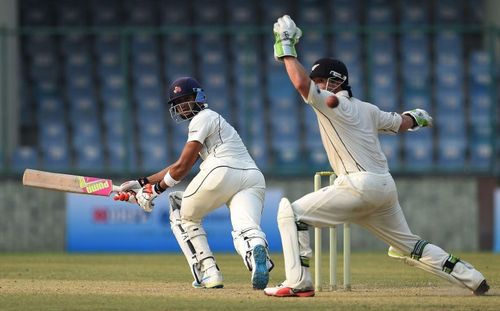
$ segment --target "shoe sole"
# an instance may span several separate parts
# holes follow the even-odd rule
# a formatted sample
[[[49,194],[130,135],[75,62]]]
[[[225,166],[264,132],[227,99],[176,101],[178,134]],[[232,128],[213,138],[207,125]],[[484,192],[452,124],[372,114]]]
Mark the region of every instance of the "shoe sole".
[[[264,246],[258,245],[253,249],[253,254],[255,262],[255,265],[252,277],[252,284],[254,289],[265,289],[269,281],[269,272],[267,268],[267,254]]]
[[[284,298],[285,297],[311,297],[315,296],[315,292],[313,289],[312,291],[294,292],[290,292],[282,294],[269,294],[265,292],[266,295],[269,296]]]

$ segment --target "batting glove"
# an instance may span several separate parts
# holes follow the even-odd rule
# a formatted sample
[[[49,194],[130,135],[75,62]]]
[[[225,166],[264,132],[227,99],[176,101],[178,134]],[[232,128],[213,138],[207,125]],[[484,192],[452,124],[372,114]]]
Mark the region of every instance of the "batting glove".
[[[141,188],[145,185],[149,183],[149,180],[145,177],[141,177],[140,179],[127,181],[121,184],[120,187],[120,191],[112,198],[115,200],[125,201],[131,203],[137,203],[136,200],[135,196]]]
[[[279,61],[283,61],[282,57],[286,56],[290,56],[297,57],[297,53],[295,48],[295,44],[297,44],[303,32],[297,27],[292,19],[287,14],[282,17],[278,18],[277,22],[274,25],[273,30],[275,39],[274,50],[274,55],[275,59]]]
[[[137,203],[145,212],[150,212],[152,211],[154,207],[154,203],[153,202],[155,198],[160,194],[154,190],[153,185],[149,184],[147,184],[139,190],[135,197],[136,197]]]
[[[407,115],[411,117],[414,121],[414,126],[408,131],[416,131],[421,128],[424,127],[431,127],[433,123],[433,120],[429,113],[422,109],[416,109],[411,110],[403,112],[403,115]]]

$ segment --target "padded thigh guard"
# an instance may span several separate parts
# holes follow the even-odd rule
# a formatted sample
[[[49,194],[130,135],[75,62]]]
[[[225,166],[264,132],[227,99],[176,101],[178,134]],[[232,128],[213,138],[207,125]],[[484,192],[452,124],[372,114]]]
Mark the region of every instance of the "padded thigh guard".
[[[257,227],[253,227],[239,231],[233,231],[231,232],[233,239],[234,246],[237,252],[243,259],[245,265],[250,272],[253,268],[251,262],[252,252],[256,245],[261,245],[268,249],[268,245],[265,233],[261,229]],[[273,266],[272,262],[268,256],[267,265],[269,270],[271,270]]]
[[[170,193],[169,197],[170,205],[170,220],[171,228],[186,258],[191,269],[192,274],[197,282],[201,284],[202,267],[201,262],[205,259],[214,257],[209,247],[205,232],[201,224],[192,222],[182,222],[180,212],[182,197],[182,192],[179,191]]]

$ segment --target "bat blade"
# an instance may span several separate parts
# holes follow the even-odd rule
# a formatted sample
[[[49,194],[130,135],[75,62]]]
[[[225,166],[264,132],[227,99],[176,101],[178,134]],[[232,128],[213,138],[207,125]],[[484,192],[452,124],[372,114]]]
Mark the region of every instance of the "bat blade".
[[[84,194],[104,196],[108,196],[113,192],[117,192],[120,187],[113,185],[113,184],[111,179],[64,174],[30,169],[25,169],[23,176],[23,185],[27,186],[60,191]]]

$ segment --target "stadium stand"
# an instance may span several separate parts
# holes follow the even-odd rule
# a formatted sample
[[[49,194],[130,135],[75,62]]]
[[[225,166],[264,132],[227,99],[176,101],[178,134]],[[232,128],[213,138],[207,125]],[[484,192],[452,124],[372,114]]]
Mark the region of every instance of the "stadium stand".
[[[402,1],[396,6],[393,1],[378,0],[362,1],[345,0],[321,1],[313,0],[240,2],[231,0],[191,1],[102,1],[52,0],[50,6],[34,0],[21,0],[20,19],[22,26],[69,26],[67,33],[27,32],[21,36],[23,86],[30,91],[21,95],[22,127],[36,130],[35,144],[19,147],[11,157],[14,169],[37,163],[46,168],[107,169],[118,172],[125,166],[153,171],[175,159],[186,139],[186,126],[172,123],[166,105],[166,86],[178,76],[194,76],[204,85],[211,107],[219,112],[237,128],[260,167],[269,170],[294,167],[303,162],[317,169],[328,168],[314,113],[302,101],[290,83],[282,65],[274,60],[271,51],[274,37],[260,28],[269,28],[278,16],[290,13],[305,32],[298,47],[302,63],[308,69],[317,58],[332,55],[343,60],[348,66],[350,83],[355,96],[375,104],[384,110],[399,112],[417,107],[429,110],[436,120],[436,128],[404,136],[381,136],[381,143],[393,171],[412,169],[427,171],[437,168],[452,169],[468,166],[472,169],[485,170],[496,160],[493,148],[495,122],[491,113],[495,105],[492,99],[494,74],[489,53],[484,46],[476,44],[483,37],[482,33],[463,33],[453,26],[478,22],[484,13],[475,1]],[[79,27],[106,27],[101,31],[70,31]],[[356,31],[358,26],[371,27],[377,31]],[[386,30],[399,25],[403,27],[401,33]],[[426,25],[438,26],[436,31],[421,28]]]

